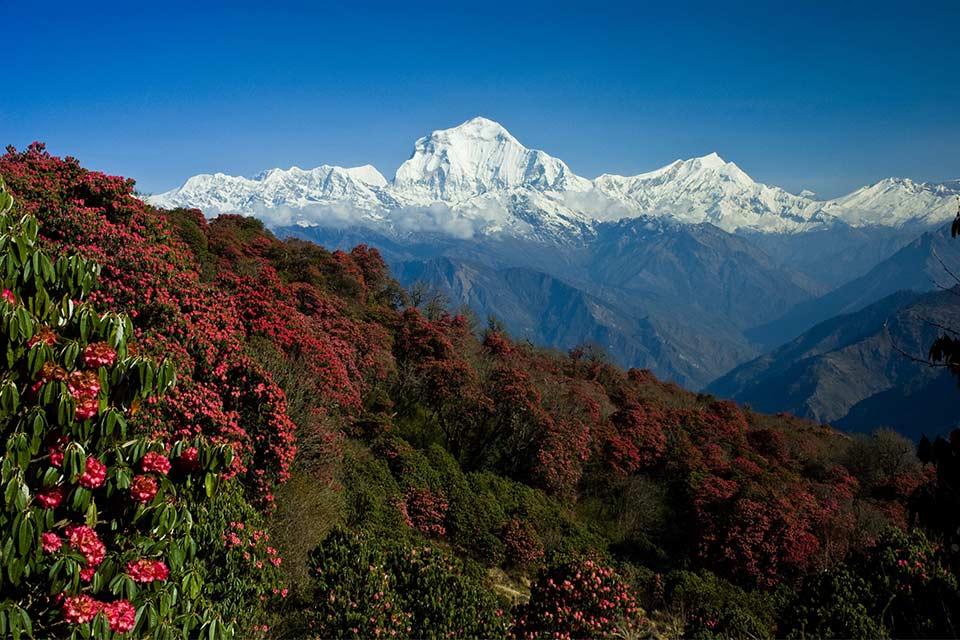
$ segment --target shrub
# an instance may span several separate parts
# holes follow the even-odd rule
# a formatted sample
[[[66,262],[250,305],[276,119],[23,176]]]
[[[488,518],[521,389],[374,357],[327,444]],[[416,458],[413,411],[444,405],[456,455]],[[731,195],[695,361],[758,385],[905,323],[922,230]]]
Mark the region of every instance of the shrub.
[[[505,614],[477,577],[469,574],[461,563],[433,547],[398,544],[384,544],[336,528],[311,555],[311,565],[314,577],[313,596],[307,615],[309,633],[326,638],[364,638],[381,637],[420,638],[496,638],[505,636],[508,624]]]
[[[175,381],[171,363],[158,364],[138,353],[129,317],[115,313],[98,314],[87,299],[97,281],[99,267],[93,262],[65,254],[53,261],[37,244],[37,222],[29,215],[15,221],[9,213],[13,201],[0,185],[0,277],[4,281],[0,313],[0,350],[5,355],[0,383],[0,483],[3,499],[0,511],[0,631],[13,637],[70,638],[106,638],[125,633],[160,639],[198,631],[210,637],[231,637],[234,627],[221,621],[204,596],[188,497],[200,487],[213,494],[217,472],[228,468],[233,454],[228,446],[211,446],[201,439],[169,445],[132,435],[126,420],[144,401],[165,392]]]
[[[495,598],[477,576],[470,575],[460,561],[434,547],[426,546],[405,546],[393,545],[386,554],[386,564],[399,605],[404,611],[410,614],[410,638],[481,638],[492,639],[506,637],[510,619]]]
[[[678,571],[666,576],[662,581],[662,600],[668,608],[682,616],[685,624],[684,636],[691,638],[733,637],[738,638],[775,638],[775,609],[772,598],[760,592],[747,592],[707,571],[698,572]]]
[[[306,614],[308,632],[318,637],[335,638],[407,637],[411,629],[411,615],[399,607],[381,548],[343,529],[333,530],[321,544],[311,553],[310,564],[313,577],[313,597]]]
[[[854,554],[845,563],[822,574],[814,574],[807,577],[786,613],[783,630],[796,637],[808,636],[868,638],[887,634],[897,637],[954,637],[955,621],[960,619],[960,595],[956,578],[942,563],[941,550],[933,544],[918,529],[909,533],[889,528],[872,547]]]
[[[340,484],[343,489],[343,523],[350,528],[362,529],[373,535],[387,539],[406,536],[407,528],[401,512],[398,506],[402,500],[402,494],[385,461],[376,458],[362,445],[352,443],[345,450]]]
[[[527,521],[517,518],[513,518],[507,522],[503,529],[502,536],[504,543],[508,563],[517,568],[527,568],[542,560],[544,556],[544,549],[535,530]]]
[[[616,573],[592,560],[579,560],[562,564],[542,573],[532,587],[530,601],[518,607],[512,632],[515,637],[533,639],[549,636],[556,638],[589,638],[612,637],[615,633],[638,632],[646,625],[647,621],[634,596]]]
[[[287,588],[281,584],[281,555],[265,528],[263,516],[244,499],[242,488],[236,481],[225,482],[210,500],[190,500],[190,509],[195,515],[194,537],[198,547],[204,552],[200,565],[204,586],[204,596],[221,618],[234,624],[242,638],[270,637],[268,633],[276,618],[274,604],[287,595]]]

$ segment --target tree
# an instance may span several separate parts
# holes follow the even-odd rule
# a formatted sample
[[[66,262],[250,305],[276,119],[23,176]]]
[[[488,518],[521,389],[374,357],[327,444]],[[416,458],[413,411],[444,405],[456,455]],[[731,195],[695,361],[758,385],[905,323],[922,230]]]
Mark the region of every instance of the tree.
[[[166,443],[133,434],[127,419],[145,401],[169,391],[176,380],[171,362],[156,363],[138,351],[130,318],[116,312],[98,313],[87,299],[97,284],[99,265],[71,254],[53,259],[39,247],[37,222],[30,214],[16,219],[11,213],[13,201],[0,182],[0,354],[0,491],[0,635],[15,638],[108,638],[132,632],[137,637],[168,638],[199,632],[211,637],[233,637],[233,625],[221,621],[204,595],[195,542],[191,536],[193,516],[184,506],[184,498],[199,491],[213,494],[219,472],[229,467],[233,451],[226,445],[213,446],[202,438]]]

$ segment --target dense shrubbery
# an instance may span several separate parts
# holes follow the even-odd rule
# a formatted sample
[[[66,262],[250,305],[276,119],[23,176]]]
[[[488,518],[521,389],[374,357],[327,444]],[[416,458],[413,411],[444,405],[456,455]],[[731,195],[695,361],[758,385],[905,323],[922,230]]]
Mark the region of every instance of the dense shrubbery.
[[[960,609],[960,595],[956,577],[943,565],[943,552],[918,530],[908,534],[892,528],[886,532],[870,547],[854,554],[845,562],[823,573],[808,576],[784,617],[783,629],[796,637],[875,638],[888,633],[895,637],[955,637]]]
[[[437,638],[448,631],[492,637],[506,635],[513,610],[513,634],[635,635],[677,632],[690,637],[763,637],[793,635],[952,634],[956,587],[942,567],[956,567],[957,438],[926,444],[918,461],[909,443],[889,432],[854,439],[792,417],[759,415],[658,381],[647,371],[617,369],[590,347],[562,354],[511,341],[495,323],[480,337],[471,322],[432,303],[421,308],[392,282],[378,253],[367,247],[331,252],[306,242],[277,239],[254,219],[226,215],[209,222],[196,210],[157,211],[133,196],[132,182],[84,170],[75,160],[54,158],[38,145],[0,157],[0,171],[21,203],[15,215],[32,214],[39,220],[38,244],[51,255],[52,280],[8,240],[1,327],[10,345],[0,395],[5,434],[28,430],[5,441],[4,516],[3,624],[27,602],[36,638],[68,634],[60,591],[148,610],[135,624],[187,624],[248,637],[390,634]],[[127,625],[129,609],[113,604],[93,625]],[[98,290],[76,279],[90,259],[102,265]],[[39,276],[56,298],[49,309],[37,307],[34,283]],[[71,620],[101,609],[96,601],[69,600]],[[159,535],[128,536],[155,518],[165,519]],[[941,548],[907,531],[912,522],[924,526]],[[165,606],[163,593],[176,582],[182,592],[175,606]],[[39,579],[60,559],[57,589]],[[901,561],[927,566],[926,576],[903,573]],[[147,373],[152,355],[168,359],[148,383]],[[193,540],[179,551],[167,524]],[[177,385],[161,396],[158,392],[176,373]],[[414,600],[415,589],[435,594],[424,602]],[[177,517],[159,495],[177,501]],[[606,566],[629,578],[636,594]],[[128,314],[97,316],[92,308]],[[280,561],[281,547],[297,562]]]
[[[599,638],[617,635],[640,636],[648,621],[625,583],[609,568],[589,559],[561,564],[542,574],[533,585],[529,602],[519,607],[512,632],[515,637],[535,640],[542,637],[568,638]]]
[[[490,638],[505,637],[509,617],[478,576],[467,574],[461,563],[435,547],[383,543],[335,529],[311,555],[311,565],[314,577],[313,594],[304,634],[320,638]]]
[[[214,492],[217,473],[228,467],[233,453],[199,438],[168,444],[133,434],[126,420],[143,401],[169,390],[175,379],[170,363],[157,364],[137,351],[129,317],[111,312],[100,314],[87,299],[97,283],[99,265],[65,254],[53,260],[37,246],[37,221],[28,215],[16,220],[9,215],[11,201],[0,185],[0,275],[4,283],[0,306],[0,342],[6,370],[0,385],[0,436],[2,459],[3,508],[0,512],[0,633],[14,637],[108,637],[113,633],[165,639],[196,630],[215,638],[232,634],[232,625],[218,625],[197,566],[193,516],[187,506],[193,493],[205,485],[207,494]]]

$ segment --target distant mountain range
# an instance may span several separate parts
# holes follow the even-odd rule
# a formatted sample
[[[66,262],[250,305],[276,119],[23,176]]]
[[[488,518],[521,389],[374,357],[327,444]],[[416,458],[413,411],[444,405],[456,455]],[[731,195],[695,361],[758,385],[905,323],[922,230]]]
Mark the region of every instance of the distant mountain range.
[[[919,183],[893,177],[834,200],[820,201],[756,182],[737,166],[714,153],[698,158],[679,160],[659,169],[634,176],[602,175],[592,180],[574,174],[564,162],[542,151],[526,148],[500,124],[479,116],[451,129],[436,131],[416,141],[413,156],[399,167],[391,182],[371,166],[344,168],[326,165],[313,169],[273,169],[249,178],[219,174],[192,176],[179,188],[149,198],[156,205],[199,207],[211,213],[238,212],[260,215],[275,225],[365,226],[395,237],[417,232],[437,232],[459,237],[505,235],[560,243],[594,233],[596,223],[644,216],[666,218],[685,223],[711,223],[728,232],[797,233],[836,225],[897,227],[934,224],[952,217],[960,184]]]
[[[250,178],[209,173],[189,178],[181,187],[148,199],[163,207],[198,207],[209,215],[236,212],[259,217],[279,235],[303,237],[336,249],[366,243],[379,248],[403,285],[422,284],[444,294],[452,306],[469,305],[480,318],[496,315],[513,335],[543,345],[566,349],[585,342],[597,343],[622,365],[651,368],[659,375],[698,390],[708,386],[719,394],[745,398],[774,378],[783,383],[807,351],[786,348],[813,328],[839,315],[859,312],[899,290],[927,291],[946,279],[941,262],[960,273],[960,241],[951,241],[942,225],[956,214],[960,182],[928,183],[893,177],[827,201],[758,183],[736,165],[714,154],[676,162],[636,177],[605,174],[591,180],[574,174],[568,165],[542,151],[526,148],[501,125],[481,117],[450,129],[436,131],[416,141],[413,153],[389,181],[372,166],[272,169]],[[804,371],[817,399],[804,399],[803,393],[758,395],[780,399],[766,410],[792,409],[823,420],[844,420],[857,415],[871,417],[862,398],[816,368]],[[777,365],[759,366],[754,358],[785,343],[784,348],[767,354]],[[831,403],[821,399],[827,386],[846,398]],[[907,298],[893,297],[886,304],[907,303]]]
[[[922,234],[876,265],[865,274],[849,281],[821,296],[802,302],[774,321],[755,327],[746,333],[754,343],[770,347],[778,345],[816,324],[837,315],[856,311],[890,294],[900,290],[925,291],[937,288],[949,288],[956,284],[947,269],[960,275],[956,269],[960,262],[960,241],[950,237],[949,225]]]

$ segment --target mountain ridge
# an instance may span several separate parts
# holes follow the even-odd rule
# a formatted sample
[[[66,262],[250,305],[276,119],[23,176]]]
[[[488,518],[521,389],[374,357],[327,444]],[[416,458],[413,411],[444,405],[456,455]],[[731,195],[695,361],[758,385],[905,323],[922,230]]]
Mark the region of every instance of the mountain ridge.
[[[707,392],[749,404],[758,411],[785,412],[831,424],[847,431],[867,431],[882,426],[891,427],[913,439],[946,431],[960,423],[960,412],[948,391],[956,387],[949,370],[929,366],[922,362],[929,346],[941,332],[940,326],[957,326],[960,321],[960,300],[955,289],[922,293],[900,290],[856,311],[831,317],[774,350],[739,366],[707,386]],[[905,357],[905,352],[914,355],[918,360]]]
[[[272,226],[291,224],[333,226],[360,224],[397,236],[434,225],[441,215],[440,232],[470,236],[510,235],[545,242],[568,242],[592,234],[596,223],[648,215],[691,223],[710,222],[729,232],[753,231],[768,234],[792,234],[835,226],[929,226],[951,218],[960,184],[916,182],[905,178],[888,178],[836,199],[822,201],[754,181],[744,170],[714,152],[632,176],[605,173],[591,180],[575,174],[565,162],[543,151],[524,147],[503,125],[478,116],[453,128],[436,130],[416,140],[413,155],[400,165],[391,181],[370,165],[348,168],[325,165],[312,169],[269,169],[249,179],[220,173],[195,175],[173,190],[147,197],[151,205],[198,207],[210,213],[253,213]]]

